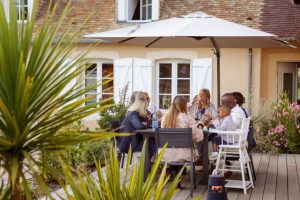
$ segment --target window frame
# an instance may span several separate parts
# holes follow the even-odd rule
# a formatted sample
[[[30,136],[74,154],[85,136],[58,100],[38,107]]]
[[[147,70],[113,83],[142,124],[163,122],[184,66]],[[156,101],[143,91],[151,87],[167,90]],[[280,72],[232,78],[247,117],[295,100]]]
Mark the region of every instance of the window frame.
[[[19,9],[17,9],[18,16],[17,20],[19,24],[20,23],[25,22],[26,23],[28,18],[30,18],[32,13],[33,3],[34,0],[27,0],[27,4],[25,5],[24,3],[24,7],[27,7],[27,17],[26,19],[22,19],[22,9],[23,5],[22,4],[22,0],[17,0],[17,3],[19,4],[13,6],[17,6],[15,7]]]
[[[150,6],[151,4],[151,19],[149,19],[143,20],[142,17],[142,9],[143,5],[142,4],[143,0],[137,0],[140,1],[140,18],[139,20],[135,20],[129,19],[129,1],[134,1],[132,0],[125,0],[125,21],[128,23],[137,23],[141,22],[139,23],[149,22],[153,21],[153,0],[152,0]],[[146,2],[146,7],[147,8],[147,6],[149,6],[149,0],[146,0],[147,4]],[[146,8],[146,14],[148,13],[148,9],[147,9]]]
[[[104,79],[103,79],[102,74],[103,76],[102,70],[103,72],[103,64],[111,64],[113,69],[113,73],[114,73],[114,64],[113,60],[90,60],[89,62],[91,65],[96,64],[96,80],[97,82],[101,80],[106,80],[110,80],[114,81],[114,74],[110,77],[104,77]],[[97,94],[96,98],[96,102],[98,102],[100,98],[101,100],[103,96],[101,95],[110,94],[111,94],[113,99],[114,93],[113,89],[112,92],[113,93],[108,92],[102,93],[102,84],[96,88],[96,93]],[[86,69],[84,72],[84,86],[86,83],[87,78],[90,79],[95,79],[92,77],[86,77]],[[95,93],[89,92],[88,92],[84,94],[84,96],[85,98],[87,94],[95,94]],[[85,107],[87,105],[89,105],[85,103]],[[113,86],[114,88],[114,85]]]
[[[172,68],[171,78],[162,78],[166,80],[171,80],[171,101],[173,100],[176,95],[182,95],[189,96],[189,99],[191,99],[192,85],[191,85],[193,80],[192,79],[192,65],[191,60],[183,59],[177,59],[175,60],[162,60],[157,62],[156,67],[156,82],[155,80],[156,86],[156,92],[157,90],[155,97],[156,103],[158,108],[164,111],[168,109],[159,108],[159,96],[165,93],[160,93],[159,90],[159,81],[160,79],[159,74],[159,70],[160,64],[171,64]],[[179,78],[178,75],[178,64],[189,64],[190,66],[190,77],[188,78]],[[179,94],[178,91],[178,80],[189,80],[190,82],[189,95],[183,94]],[[170,95],[168,94],[167,94],[165,95]]]

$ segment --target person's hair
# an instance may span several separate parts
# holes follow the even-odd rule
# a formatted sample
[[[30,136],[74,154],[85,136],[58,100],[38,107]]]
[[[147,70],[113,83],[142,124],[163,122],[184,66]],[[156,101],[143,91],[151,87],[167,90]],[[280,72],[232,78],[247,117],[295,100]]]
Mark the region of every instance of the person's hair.
[[[142,92],[137,92],[135,96],[135,98],[134,102],[130,106],[128,110],[129,111],[134,112],[132,111],[138,112],[139,116],[144,117],[148,116],[147,115],[147,110],[148,104],[144,96],[144,93]]]
[[[224,94],[223,94],[221,99],[221,103],[228,106],[232,108],[232,105],[234,108],[234,105],[231,104],[235,104],[235,100],[234,96],[230,93],[226,93]],[[223,100],[226,99],[226,101]]]
[[[165,127],[163,128],[177,128],[178,126],[178,115],[181,113],[186,113],[187,115],[187,101],[185,97],[181,96],[176,96],[173,100],[171,105],[170,110],[167,114],[165,118]]]
[[[235,99],[237,104],[240,106],[245,103],[245,97],[239,92],[232,92],[231,94],[233,95]]]
[[[200,95],[200,92],[203,92],[207,98],[207,102],[206,102],[209,107],[210,103],[210,91],[208,89],[204,88],[202,88],[199,92]]]
[[[230,114],[231,110],[231,108],[227,105],[221,105],[220,104],[219,109],[221,109],[225,111],[229,114]]]
[[[136,99],[145,94],[141,91],[136,91],[132,92],[132,93],[130,97],[130,105],[132,105],[135,101]]]

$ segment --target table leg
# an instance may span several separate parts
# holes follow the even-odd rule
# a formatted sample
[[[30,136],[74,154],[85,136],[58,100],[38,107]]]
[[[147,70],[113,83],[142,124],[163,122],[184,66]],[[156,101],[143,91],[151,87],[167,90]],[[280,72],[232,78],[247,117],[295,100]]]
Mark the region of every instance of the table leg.
[[[148,141],[149,143],[148,137],[145,137],[144,141],[145,147],[145,155],[144,170],[144,180],[145,182],[148,176],[148,174],[150,170],[151,159],[149,153],[150,153],[149,149],[149,146]]]
[[[202,145],[203,145],[202,153],[203,163],[203,184],[206,185],[208,184],[209,167],[208,152],[208,134],[206,133],[204,133],[204,137]]]

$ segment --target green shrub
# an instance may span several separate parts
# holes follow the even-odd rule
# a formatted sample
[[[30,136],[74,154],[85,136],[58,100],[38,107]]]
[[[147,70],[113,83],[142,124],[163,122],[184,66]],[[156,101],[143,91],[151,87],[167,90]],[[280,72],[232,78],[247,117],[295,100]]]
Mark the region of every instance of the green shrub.
[[[94,142],[87,144],[85,149],[83,152],[82,156],[84,159],[85,166],[86,165],[93,165],[95,164],[94,160],[94,156],[97,161],[101,161],[101,163],[104,163],[105,158],[108,158],[109,156],[109,152],[110,146],[112,143],[113,142],[109,139],[108,139],[106,140],[105,140]]]
[[[271,142],[267,136],[266,138],[266,134],[268,131],[270,126],[269,122],[272,114],[271,106],[271,102],[262,102],[259,107],[258,112],[259,113],[254,114],[253,119],[252,117],[254,124],[254,129],[255,133],[254,134],[257,145],[254,150],[256,152],[278,152],[278,150]]]
[[[70,147],[63,151],[58,151],[46,152],[44,155],[45,162],[47,165],[45,168],[46,177],[48,181],[52,181],[58,178],[63,178],[63,174],[62,169],[60,163],[62,161],[72,167],[80,170],[85,168],[86,166],[94,164],[93,156],[98,160],[104,163],[104,158],[109,156],[109,147],[112,139],[104,139],[99,141],[81,143],[74,145],[70,146]],[[59,131],[66,132],[70,132],[70,135],[75,132],[79,132],[82,130],[87,129],[83,125],[81,121],[77,121],[60,129]]]
[[[126,85],[124,90],[121,90],[120,93],[120,101],[116,104],[115,105],[103,110],[99,113],[100,117],[98,118],[101,118],[97,121],[99,126],[101,130],[109,130],[111,122],[120,121],[121,121],[125,118],[127,110],[129,105],[128,101],[126,97],[127,95],[128,85]],[[106,102],[108,103],[114,103],[112,99],[111,101]]]
[[[255,119],[256,134],[257,146],[257,151],[268,152],[291,153],[300,153],[300,134],[299,130],[300,126],[300,111],[299,106],[296,102],[291,104],[286,94],[280,94],[278,103],[268,103],[260,107],[260,111]]]
[[[270,127],[267,134],[269,139],[271,140],[273,145],[277,147],[280,153],[300,153],[300,109],[296,102],[291,104],[286,93],[284,93],[279,96],[279,100],[278,104],[272,104],[273,115],[270,120]]]

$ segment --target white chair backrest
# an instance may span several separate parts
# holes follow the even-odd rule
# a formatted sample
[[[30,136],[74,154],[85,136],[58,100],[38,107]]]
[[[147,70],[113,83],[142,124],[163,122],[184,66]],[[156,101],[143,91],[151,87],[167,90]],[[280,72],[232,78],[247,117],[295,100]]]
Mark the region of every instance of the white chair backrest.
[[[247,118],[243,118],[241,127],[242,135],[241,142],[247,142],[247,139],[249,130],[250,122],[251,118],[249,117]]]
[[[242,121],[241,128],[234,131],[217,131],[218,134],[222,136],[221,146],[226,147],[241,147],[239,146],[246,144],[247,146],[247,139],[250,123],[250,117],[241,119]],[[224,142],[225,140],[226,142],[226,143]]]

